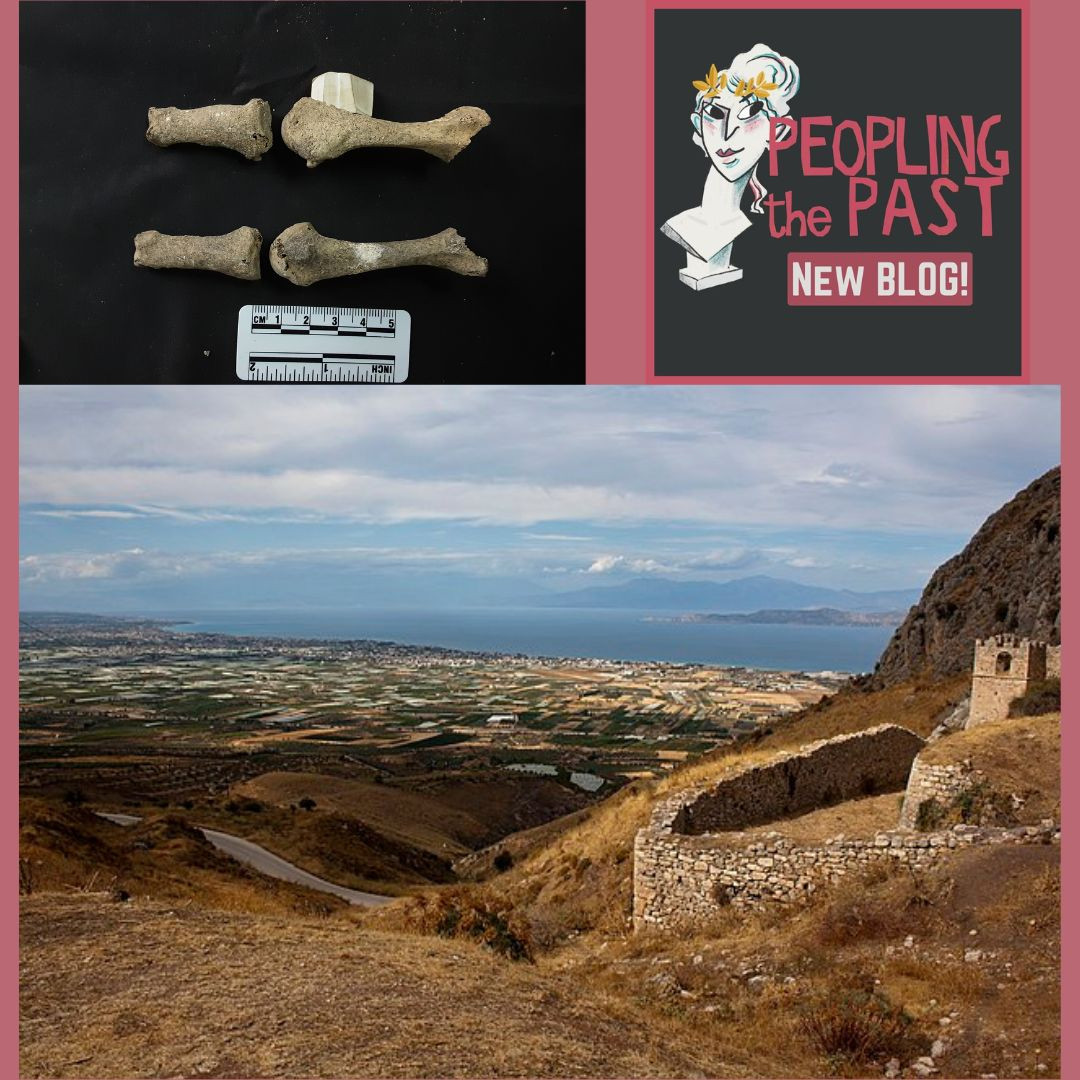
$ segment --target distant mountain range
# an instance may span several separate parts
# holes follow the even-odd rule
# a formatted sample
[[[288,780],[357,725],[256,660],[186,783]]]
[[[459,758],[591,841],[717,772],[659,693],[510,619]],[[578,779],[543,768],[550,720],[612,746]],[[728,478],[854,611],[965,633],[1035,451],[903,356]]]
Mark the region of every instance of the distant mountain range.
[[[914,589],[860,592],[809,585],[763,575],[756,575],[721,583],[702,581],[681,581],[650,577],[638,577],[616,585],[594,586],[534,599],[533,604],[556,607],[607,608],[688,612],[732,613],[829,608],[844,612],[882,612],[905,611],[918,600],[921,591]]]
[[[904,620],[904,611],[878,612],[844,611],[834,608],[761,610],[749,613],[695,613],[672,616],[649,616],[646,621],[659,621],[689,623],[705,623],[830,626],[879,626],[896,627]]]

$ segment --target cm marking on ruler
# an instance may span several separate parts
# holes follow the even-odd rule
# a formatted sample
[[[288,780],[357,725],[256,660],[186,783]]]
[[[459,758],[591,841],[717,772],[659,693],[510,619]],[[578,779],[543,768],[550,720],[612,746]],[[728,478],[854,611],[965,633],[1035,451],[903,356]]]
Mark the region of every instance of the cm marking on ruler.
[[[411,318],[408,312],[397,309],[335,308],[327,307],[247,305],[240,309],[237,330],[236,372],[239,380],[256,382],[323,383],[399,383],[407,380]]]

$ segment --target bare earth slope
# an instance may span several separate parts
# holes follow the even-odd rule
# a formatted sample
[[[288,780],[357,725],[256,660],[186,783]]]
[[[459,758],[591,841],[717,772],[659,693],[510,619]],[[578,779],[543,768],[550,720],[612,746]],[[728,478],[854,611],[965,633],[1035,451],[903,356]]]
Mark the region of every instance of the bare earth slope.
[[[964,550],[935,570],[918,604],[912,609],[883,652],[869,684],[876,690],[926,674],[942,677],[970,670],[973,639],[1006,632],[1060,644],[1060,468],[1054,468],[1032,483],[986,520]]]
[[[21,1076],[417,1076],[651,1076],[700,1074],[703,1065],[680,1051],[659,1050],[646,1039],[634,1037],[566,977],[507,962],[471,944],[370,932],[342,922],[254,917],[144,901],[116,903],[94,894],[24,896],[21,907]]]

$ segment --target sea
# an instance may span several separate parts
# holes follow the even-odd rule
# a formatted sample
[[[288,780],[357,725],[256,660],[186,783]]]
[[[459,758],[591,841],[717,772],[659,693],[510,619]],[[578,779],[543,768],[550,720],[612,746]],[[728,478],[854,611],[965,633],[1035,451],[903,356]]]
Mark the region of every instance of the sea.
[[[597,609],[486,608],[455,610],[416,610],[410,609],[197,611],[160,613],[153,617],[175,622],[176,628],[196,632],[333,640],[366,639],[476,651],[544,657],[600,659],[637,662],[658,661],[812,672],[829,671],[856,673],[871,671],[893,630],[880,626],[818,626],[704,623],[667,621],[655,612]]]

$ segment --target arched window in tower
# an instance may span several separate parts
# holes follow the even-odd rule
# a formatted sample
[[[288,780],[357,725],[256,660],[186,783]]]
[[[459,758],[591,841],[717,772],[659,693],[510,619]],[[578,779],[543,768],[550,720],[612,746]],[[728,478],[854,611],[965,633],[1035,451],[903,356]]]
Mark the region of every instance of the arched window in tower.
[[[1012,658],[1010,653],[1002,651],[997,655],[996,662],[995,673],[999,675],[1009,673],[1011,669],[1011,664]]]

